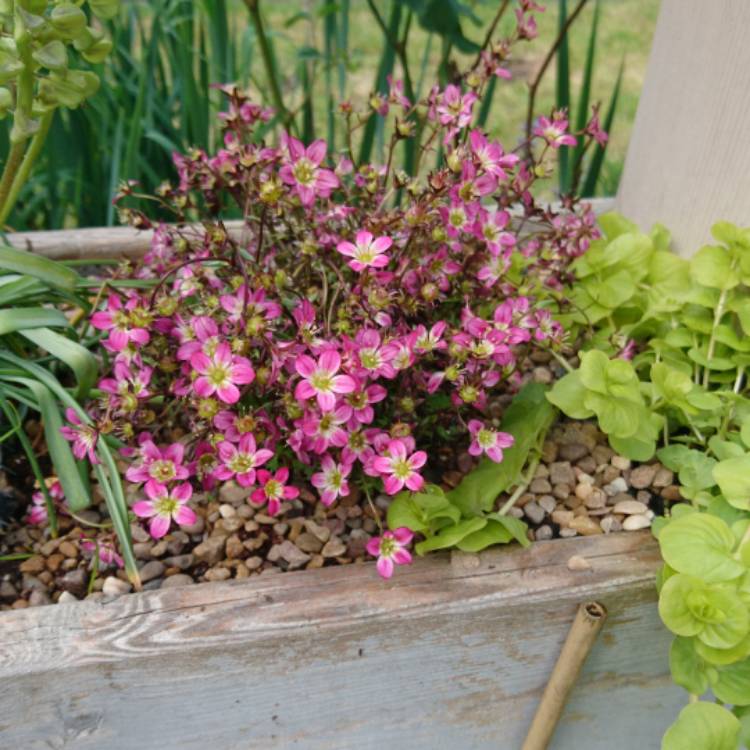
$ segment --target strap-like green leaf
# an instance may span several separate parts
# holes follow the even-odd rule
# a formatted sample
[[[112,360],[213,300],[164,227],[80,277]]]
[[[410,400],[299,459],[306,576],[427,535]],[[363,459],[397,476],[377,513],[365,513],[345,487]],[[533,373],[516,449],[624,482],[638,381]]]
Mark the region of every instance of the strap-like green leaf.
[[[88,395],[96,380],[98,372],[98,364],[96,358],[84,347],[74,341],[47,328],[38,328],[20,331],[22,335],[66,364],[73,370],[78,384],[77,399],[85,399]]]
[[[54,308],[31,307],[27,308],[0,309],[0,336],[17,331],[22,332],[26,329],[34,329],[51,326],[58,327],[68,327],[70,323],[63,313]]]
[[[60,434],[60,429],[63,425],[63,420],[58,406],[53,395],[47,387],[38,381],[27,378],[18,378],[17,382],[25,386],[35,396],[43,422],[47,447],[56,473],[63,488],[68,505],[74,512],[84,509],[90,505],[90,498],[78,472],[76,460],[72,453],[69,442]]]
[[[0,269],[31,276],[39,279],[51,287],[71,291],[75,289],[78,276],[76,272],[60,263],[44,257],[8,246],[0,246]]]

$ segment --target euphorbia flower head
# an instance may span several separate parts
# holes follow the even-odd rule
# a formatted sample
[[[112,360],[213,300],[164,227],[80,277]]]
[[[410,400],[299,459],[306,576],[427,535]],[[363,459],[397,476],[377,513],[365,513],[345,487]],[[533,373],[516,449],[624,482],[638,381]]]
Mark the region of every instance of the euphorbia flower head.
[[[326,199],[339,184],[338,178],[333,171],[319,167],[326,155],[327,146],[326,141],[321,139],[315,141],[306,148],[300,141],[285,133],[283,140],[289,155],[289,160],[278,173],[282,181],[294,188],[303,206],[312,206],[316,196]]]
[[[384,531],[381,536],[376,536],[367,541],[366,550],[371,555],[377,557],[376,569],[382,578],[389,579],[393,574],[395,565],[409,564],[413,561],[410,552],[405,548],[413,539],[413,532],[405,526],[392,530]]]
[[[223,342],[217,346],[212,358],[201,351],[194,353],[190,359],[190,364],[199,375],[193,385],[195,391],[201,398],[207,398],[215,393],[223,402],[231,404],[236,403],[240,397],[240,392],[236,385],[248,384],[254,380],[255,373],[249,361],[245,358],[237,355],[233,355],[228,344]]]
[[[214,476],[219,479],[224,480],[235,478],[238,484],[243,487],[249,487],[255,483],[256,475],[256,469],[264,464],[273,457],[273,452],[267,449],[257,449],[255,438],[253,434],[247,433],[240,438],[238,446],[226,440],[218,444],[218,453],[223,465],[214,470]]]
[[[424,486],[424,479],[417,471],[426,463],[427,455],[424,451],[417,451],[408,456],[407,444],[401,439],[395,439],[388,443],[386,455],[378,456],[371,460],[370,465],[383,479],[385,491],[391,495],[398,493],[405,485],[409,490],[418,491]]]
[[[315,397],[322,411],[330,411],[334,409],[336,404],[336,394],[343,394],[353,392],[357,387],[356,381],[350,376],[342,374],[337,374],[341,366],[341,357],[337,351],[329,349],[323,352],[317,362],[311,357],[307,355],[300,356],[295,363],[295,369],[302,379],[297,385],[295,391],[295,398],[302,401]]]
[[[143,518],[150,518],[149,531],[153,538],[158,539],[166,535],[173,521],[180,525],[191,525],[196,523],[197,517],[194,511],[186,505],[192,495],[192,486],[188,483],[181,483],[170,490],[164,485],[146,485],[145,490],[148,500],[142,500],[134,504],[132,509],[136,516]]]
[[[270,516],[276,515],[279,511],[282,500],[295,499],[300,493],[299,489],[286,484],[289,477],[289,469],[283,466],[274,474],[264,469],[257,470],[257,481],[261,486],[254,490],[250,497],[250,502],[256,505],[267,503],[267,509]]]
[[[468,425],[471,438],[471,443],[467,452],[474,456],[479,456],[484,452],[493,462],[500,463],[503,459],[503,449],[511,447],[515,441],[514,437],[511,434],[494,430],[485,426],[483,422],[475,419],[469,421]]]
[[[368,231],[361,230],[356,233],[355,243],[344,241],[338,243],[337,248],[338,252],[353,259],[347,263],[353,270],[360,272],[369,267],[374,268],[384,268],[388,263],[388,258],[385,253],[392,246],[392,239],[386,236],[375,237]]]

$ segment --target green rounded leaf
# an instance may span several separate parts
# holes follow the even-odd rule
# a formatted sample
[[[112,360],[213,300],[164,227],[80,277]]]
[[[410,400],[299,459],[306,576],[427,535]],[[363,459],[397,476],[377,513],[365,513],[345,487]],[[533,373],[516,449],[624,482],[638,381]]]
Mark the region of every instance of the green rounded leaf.
[[[734,664],[718,668],[718,679],[712,682],[712,689],[717,698],[726,703],[744,706],[750,705],[750,658]]]
[[[675,683],[693,694],[702,695],[708,688],[708,681],[704,668],[702,660],[696,652],[694,645],[695,639],[691,638],[677,637],[672,641],[669,660],[672,677]]]
[[[587,391],[581,380],[580,371],[574,371],[566,375],[556,382],[547,395],[548,400],[565,414],[574,419],[586,419],[594,415],[593,411],[585,407],[583,401]]]
[[[729,581],[738,577],[745,572],[744,566],[732,557],[732,551],[735,541],[734,536],[726,523],[719,518],[702,513],[694,513],[674,520],[660,533],[659,542],[663,558],[670,566],[679,572],[698,577],[707,582]]]
[[[731,254],[725,248],[716,246],[703,246],[693,257],[690,262],[690,272],[693,279],[701,285],[722,290],[728,290],[740,284],[740,274],[733,267]]]
[[[448,548],[456,546],[466,537],[481,529],[487,524],[487,520],[483,518],[472,518],[444,528],[438,534],[434,535],[419,543],[415,547],[416,552],[421,555],[429,551]]]
[[[727,501],[735,507],[745,510],[750,510],[750,453],[745,455],[720,461],[713,469],[713,476]]]
[[[740,721],[728,710],[715,704],[701,701],[687,705],[680,713],[676,722],[669,727],[662,741],[662,750],[737,750],[737,746],[740,729]]]

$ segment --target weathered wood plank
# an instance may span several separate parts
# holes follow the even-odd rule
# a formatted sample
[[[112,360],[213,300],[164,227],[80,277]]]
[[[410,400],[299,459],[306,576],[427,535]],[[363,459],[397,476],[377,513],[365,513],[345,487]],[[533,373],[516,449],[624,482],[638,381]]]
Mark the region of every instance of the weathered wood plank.
[[[646,230],[655,222],[663,222],[672,232],[678,252],[689,256],[710,238],[710,226],[720,218],[746,225],[750,224],[750,144],[745,133],[750,111],[750,47],[747,43],[747,30],[750,26],[750,4],[745,0],[723,0],[714,3],[703,0],[662,0],[648,67],[617,198],[618,209]]]
[[[89,602],[5,613],[0,618],[0,748],[55,748],[127,750],[134,747],[183,750],[267,748],[463,748],[518,748],[579,601],[600,598],[610,610],[610,619],[587,664],[552,746],[557,750],[657,748],[660,735],[683,698],[667,677],[668,634],[657,619],[653,578],[660,557],[649,535],[633,534],[538,543],[528,550],[493,550],[481,555],[419,560],[386,584],[379,580],[372,564],[264,577],[133,595],[106,602]],[[590,571],[570,572],[565,564],[572,554],[584,555],[593,564]]]
[[[142,257],[149,248],[154,234],[151,230],[141,231],[128,227],[103,227],[31,232],[9,233],[7,237],[10,244],[21,249],[26,249],[56,260],[113,259]],[[600,198],[591,201],[597,213],[602,213],[614,207],[614,199]],[[226,226],[230,234],[241,240],[243,228],[243,221],[227,221]]]

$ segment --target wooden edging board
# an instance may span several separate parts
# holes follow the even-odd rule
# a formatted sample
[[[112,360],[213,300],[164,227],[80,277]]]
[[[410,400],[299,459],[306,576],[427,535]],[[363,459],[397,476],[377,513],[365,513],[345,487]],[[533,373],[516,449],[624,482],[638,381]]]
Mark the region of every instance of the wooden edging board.
[[[227,750],[305,748],[324,750],[389,747],[398,750],[519,748],[538,700],[579,603],[594,599],[606,604],[610,616],[580,678],[552,744],[553,750],[627,750],[658,747],[661,735],[686,697],[669,679],[667,658],[670,636],[658,620],[654,576],[659,564],[658,548],[647,532],[539,542],[528,548],[492,549],[478,555],[437,555],[400,568],[389,583],[378,578],[373,563],[257,577],[241,581],[206,584],[2,613],[0,626],[0,749],[132,750]],[[569,571],[568,560],[575,554],[590,562],[590,570]]]
[[[99,227],[75,229],[11,233],[6,235],[7,241],[15,247],[37,253],[56,260],[116,259],[141,257],[149,249],[153,235],[153,230],[137,230],[131,227]],[[616,207],[613,198],[599,198],[590,201],[598,215]],[[245,222],[233,220],[226,222],[227,231],[237,239],[241,239]]]

